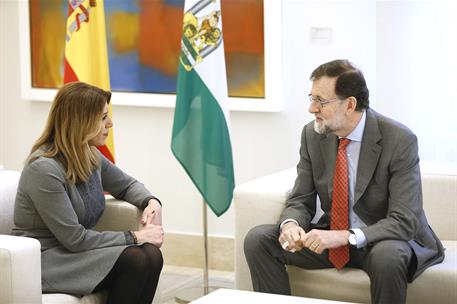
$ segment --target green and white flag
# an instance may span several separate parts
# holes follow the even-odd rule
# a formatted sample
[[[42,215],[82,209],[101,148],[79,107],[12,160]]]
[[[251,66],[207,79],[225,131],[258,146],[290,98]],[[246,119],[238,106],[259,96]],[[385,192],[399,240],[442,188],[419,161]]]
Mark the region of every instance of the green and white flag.
[[[230,206],[233,195],[234,183],[234,175],[229,125],[228,97],[223,40],[220,0],[185,0],[183,30],[176,96],[176,105],[175,109],[171,148],[174,155],[181,164],[213,212],[218,216],[222,215]]]

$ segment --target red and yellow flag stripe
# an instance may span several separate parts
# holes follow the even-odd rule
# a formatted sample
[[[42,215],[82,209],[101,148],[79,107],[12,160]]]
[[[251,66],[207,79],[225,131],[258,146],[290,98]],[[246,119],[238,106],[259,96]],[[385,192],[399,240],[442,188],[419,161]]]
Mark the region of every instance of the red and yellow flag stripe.
[[[82,81],[101,88],[105,90],[110,90],[110,85],[108,59],[104,10],[104,0],[68,0],[69,10],[66,25],[66,40],[65,51],[64,74],[64,83],[75,81]],[[111,127],[107,141],[105,146],[98,147],[103,154],[114,163],[114,151],[113,132]],[[109,105],[109,115],[112,115],[111,105]]]

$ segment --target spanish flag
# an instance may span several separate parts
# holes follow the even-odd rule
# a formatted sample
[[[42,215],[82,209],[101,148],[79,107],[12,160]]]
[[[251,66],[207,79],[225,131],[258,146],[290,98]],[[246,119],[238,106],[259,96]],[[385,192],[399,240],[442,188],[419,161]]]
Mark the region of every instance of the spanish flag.
[[[66,24],[66,38],[65,51],[64,74],[64,83],[75,81],[82,81],[101,88],[105,90],[110,90],[110,85],[106,37],[104,9],[104,4],[103,0],[68,0],[68,16]],[[111,128],[106,145],[98,148],[105,156],[114,163],[114,152],[113,133]],[[109,105],[109,114],[111,117],[111,105]]]

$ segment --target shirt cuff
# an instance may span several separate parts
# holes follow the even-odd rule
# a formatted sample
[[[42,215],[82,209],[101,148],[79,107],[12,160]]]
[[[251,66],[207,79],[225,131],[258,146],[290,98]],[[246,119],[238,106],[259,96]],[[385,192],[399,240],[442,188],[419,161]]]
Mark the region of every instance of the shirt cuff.
[[[349,229],[355,234],[355,236],[357,245],[355,246],[358,248],[362,248],[366,246],[367,244],[367,240],[362,230],[358,228]]]
[[[283,226],[284,225],[289,222],[293,222],[297,224],[298,225],[299,225],[297,221],[293,219],[287,219],[285,220],[281,223],[279,227],[281,232]]]

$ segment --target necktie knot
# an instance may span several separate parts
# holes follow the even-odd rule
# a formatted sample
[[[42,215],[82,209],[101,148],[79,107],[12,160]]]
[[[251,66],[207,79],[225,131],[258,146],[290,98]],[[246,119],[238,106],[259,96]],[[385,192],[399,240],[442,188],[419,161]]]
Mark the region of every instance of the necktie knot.
[[[351,141],[350,139],[344,138],[340,138],[339,142],[338,149],[345,149],[347,146]]]

